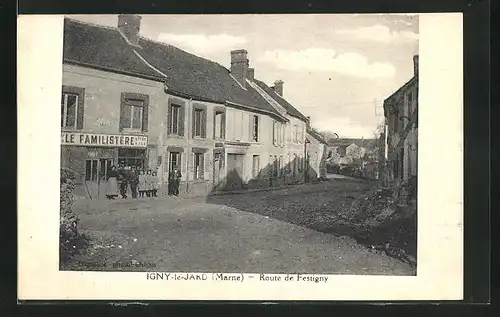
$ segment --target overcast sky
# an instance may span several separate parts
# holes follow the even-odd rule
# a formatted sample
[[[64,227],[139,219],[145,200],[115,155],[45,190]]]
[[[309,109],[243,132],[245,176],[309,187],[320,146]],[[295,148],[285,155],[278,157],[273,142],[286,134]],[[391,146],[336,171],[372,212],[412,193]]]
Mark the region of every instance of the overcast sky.
[[[325,15],[143,15],[140,32],[142,36],[170,44],[202,57],[215,61],[228,68],[230,63],[230,49],[247,49],[251,67],[255,68],[255,77],[271,86],[276,79],[284,80],[284,97],[305,115],[310,116],[312,126],[323,131],[335,132],[342,137],[373,137],[374,131],[383,118],[382,101],[413,76],[413,55],[418,54],[418,15]],[[86,22],[116,27],[117,15],[68,16]]]

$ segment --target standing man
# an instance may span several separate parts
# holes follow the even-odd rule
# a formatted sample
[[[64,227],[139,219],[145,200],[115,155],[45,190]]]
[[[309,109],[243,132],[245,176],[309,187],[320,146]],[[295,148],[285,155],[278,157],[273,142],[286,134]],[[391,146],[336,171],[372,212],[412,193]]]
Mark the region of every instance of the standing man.
[[[172,189],[172,194],[176,196],[180,195],[179,194],[179,190],[180,182],[182,176],[180,170],[176,165],[172,171],[171,170]]]
[[[139,176],[137,170],[135,166],[133,166],[131,167],[130,176],[130,184],[132,196],[132,198],[136,199],[137,197],[137,189],[139,181]]]
[[[120,187],[120,193],[123,199],[127,198],[128,177],[128,172],[125,166],[122,165],[119,171]]]

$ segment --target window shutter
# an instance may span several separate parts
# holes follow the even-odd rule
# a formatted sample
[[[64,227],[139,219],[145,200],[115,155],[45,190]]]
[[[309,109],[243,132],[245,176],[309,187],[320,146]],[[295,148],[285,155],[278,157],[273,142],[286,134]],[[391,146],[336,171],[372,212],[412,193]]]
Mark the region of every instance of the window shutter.
[[[119,130],[120,132],[124,130],[123,129],[125,124],[125,119],[127,115],[126,111],[125,102],[125,95],[123,92],[121,95],[120,113]]]
[[[216,133],[216,122],[217,112],[215,109],[213,112],[213,133],[212,137],[215,141]]]
[[[172,124],[172,114],[173,108],[171,104],[168,105],[167,123],[167,134],[168,134],[172,133],[173,129]],[[181,109],[180,109],[179,110],[183,110]],[[182,111],[178,111],[180,112]]]
[[[206,138],[207,132],[206,121],[207,123],[207,111],[206,109],[202,111],[201,116],[201,136],[202,138]]]
[[[253,131],[253,119],[254,117],[251,113],[249,116],[249,141],[253,141],[254,140]]]
[[[195,113],[196,113],[195,109],[193,106],[191,113],[192,111],[192,118],[191,122],[192,128],[192,136],[194,139],[195,135],[196,119]]]
[[[221,123],[221,129],[222,129],[221,133],[222,139],[226,139],[225,138],[226,127],[225,129],[226,121],[226,113],[225,110],[222,114]]]
[[[83,129],[84,119],[84,107],[85,101],[84,103],[85,95],[85,91],[82,87],[80,94],[79,92],[78,100],[77,125],[77,129]]]
[[[143,113],[143,124],[142,131],[144,132],[148,132],[148,128],[149,110],[149,96],[145,96],[144,102]]]
[[[200,155],[200,179],[204,179],[204,166],[205,164],[204,159],[205,155],[206,154],[202,153]]]
[[[181,105],[179,108],[178,128],[178,133],[180,136],[184,136],[185,114],[185,105]]]
[[[276,121],[274,121],[273,124],[273,145],[276,145],[277,141]]]

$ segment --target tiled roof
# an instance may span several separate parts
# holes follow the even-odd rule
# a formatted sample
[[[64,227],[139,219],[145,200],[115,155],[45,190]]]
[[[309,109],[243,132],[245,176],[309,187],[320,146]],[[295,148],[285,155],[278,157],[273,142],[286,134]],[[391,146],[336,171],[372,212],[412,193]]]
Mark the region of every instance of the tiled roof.
[[[64,33],[63,58],[66,63],[74,63],[107,70],[160,80],[160,75],[154,71],[136,56],[133,51],[116,29],[97,26],[72,20],[64,19]]]
[[[398,101],[398,100],[402,101],[401,93],[405,90],[410,86],[416,84],[418,84],[418,76],[414,76],[404,84],[388,97],[384,100],[384,111],[388,104],[392,104]]]
[[[288,114],[302,120],[307,121],[307,117],[306,117],[287,101],[276,93],[273,89],[268,86],[263,82],[259,80],[255,79],[254,78],[254,82],[269,95],[275,100],[286,110]]]
[[[312,129],[307,129],[307,133],[309,134],[320,142],[324,144],[328,144],[327,142],[322,135]]]
[[[72,20],[65,19],[64,28],[64,62],[76,63],[88,66],[160,80],[164,81],[170,93],[197,100],[210,101],[218,103],[224,103],[228,102],[267,112],[276,116],[282,117],[258,92],[248,85],[245,91],[230,74],[228,69],[215,62],[193,55],[173,46],[140,37],[139,44],[140,48],[130,46],[123,38],[116,28],[98,26]],[[146,64],[146,62],[168,77],[166,78]],[[135,52],[139,53],[140,57]]]

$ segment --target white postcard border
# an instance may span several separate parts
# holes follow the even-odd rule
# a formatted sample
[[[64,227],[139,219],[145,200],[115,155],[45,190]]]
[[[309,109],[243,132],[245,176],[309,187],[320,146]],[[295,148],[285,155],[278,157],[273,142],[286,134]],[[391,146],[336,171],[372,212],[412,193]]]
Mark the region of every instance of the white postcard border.
[[[441,13],[419,15],[420,35],[419,131],[418,238],[418,270],[417,277],[330,275],[327,283],[260,282],[258,278],[246,278],[244,282],[182,281],[148,280],[146,273],[96,272],[60,272],[58,263],[59,213],[60,123],[59,107],[49,107],[59,104],[62,81],[62,56],[63,16],[49,15],[21,15],[18,19],[18,296],[20,300],[79,299],[136,300],[263,300],[267,301],[290,300],[458,300],[463,298],[463,85],[462,13]]]

